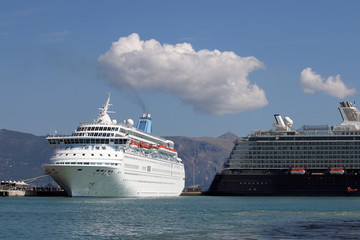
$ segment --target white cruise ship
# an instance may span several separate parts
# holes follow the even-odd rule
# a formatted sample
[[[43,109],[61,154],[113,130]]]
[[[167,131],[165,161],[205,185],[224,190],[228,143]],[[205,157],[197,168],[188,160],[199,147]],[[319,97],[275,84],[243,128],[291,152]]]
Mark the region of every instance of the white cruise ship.
[[[48,142],[57,148],[50,159],[50,163],[42,166],[49,175],[67,192],[69,196],[120,197],[177,196],[182,192],[185,182],[185,173],[184,166],[175,149],[173,142],[151,134],[151,114],[143,114],[135,129],[133,120],[129,119],[121,123],[111,119],[109,115],[110,99],[109,93],[107,102],[100,110],[99,118],[91,123],[81,123],[71,136],[52,135],[47,137]]]

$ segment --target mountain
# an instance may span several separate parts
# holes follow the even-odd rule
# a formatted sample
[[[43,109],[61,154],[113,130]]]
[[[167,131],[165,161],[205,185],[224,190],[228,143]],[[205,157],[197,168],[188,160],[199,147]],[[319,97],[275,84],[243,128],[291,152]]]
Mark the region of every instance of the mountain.
[[[2,129],[0,132],[0,180],[23,180],[39,176],[45,174],[40,165],[48,162],[53,152],[53,148],[49,145],[44,136],[35,136],[35,135]],[[166,137],[164,138],[174,141],[176,150],[178,151],[179,157],[183,160],[186,173],[186,180],[185,185],[189,186],[193,184],[193,167],[195,161],[195,184],[199,184],[204,191],[209,187],[216,172],[220,170],[225,160],[229,157],[234,141],[237,137],[234,133],[229,132],[217,138],[209,137],[191,138],[182,136]]]
[[[237,137],[234,133],[229,132],[217,138],[209,137],[192,138],[186,137],[165,137],[171,140],[175,143],[175,149],[178,150],[179,157],[183,160],[185,168],[186,176],[185,186],[189,186],[193,185],[193,179],[194,161],[195,163],[195,184],[199,184],[203,190],[206,190],[210,185],[216,172],[220,171],[224,162],[229,156],[234,144],[234,142]]]
[[[35,136],[35,135],[2,129],[0,132],[0,180],[23,180],[38,176],[43,175],[44,171],[41,167],[42,164],[47,162],[53,151],[44,137]]]

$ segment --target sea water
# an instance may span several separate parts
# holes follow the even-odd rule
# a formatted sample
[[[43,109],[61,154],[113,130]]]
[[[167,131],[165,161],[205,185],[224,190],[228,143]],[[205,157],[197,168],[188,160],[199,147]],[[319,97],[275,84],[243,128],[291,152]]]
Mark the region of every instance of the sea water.
[[[219,197],[197,196],[182,196],[170,198],[80,198],[58,197],[20,197],[16,198],[6,197],[0,198],[0,239],[119,239],[238,239],[360,239],[360,198],[354,197]]]

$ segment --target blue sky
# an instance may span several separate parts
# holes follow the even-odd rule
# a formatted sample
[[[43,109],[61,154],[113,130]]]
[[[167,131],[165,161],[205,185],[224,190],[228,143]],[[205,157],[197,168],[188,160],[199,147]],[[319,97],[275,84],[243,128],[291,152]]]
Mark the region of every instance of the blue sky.
[[[112,109],[117,113],[111,116],[119,121],[130,118],[137,120],[144,108],[152,114],[154,134],[162,136],[217,137],[229,131],[243,137],[254,129],[270,129],[275,121],[272,114],[278,113],[293,119],[295,129],[305,124],[341,124],[341,118],[337,110],[340,100],[359,101],[360,82],[358,78],[360,44],[360,1],[98,1],[4,1],[0,10],[0,128],[25,132],[37,135],[45,135],[55,130],[59,133],[70,134],[80,122],[89,122],[98,117],[98,108],[105,103],[107,92],[111,92]]]

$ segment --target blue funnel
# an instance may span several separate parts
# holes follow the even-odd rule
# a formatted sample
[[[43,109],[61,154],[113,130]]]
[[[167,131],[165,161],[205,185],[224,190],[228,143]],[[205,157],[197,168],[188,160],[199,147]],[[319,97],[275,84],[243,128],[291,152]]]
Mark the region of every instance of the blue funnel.
[[[151,115],[149,114],[145,114],[145,112],[139,120],[137,125],[137,129],[150,133],[152,133],[152,128]]]

